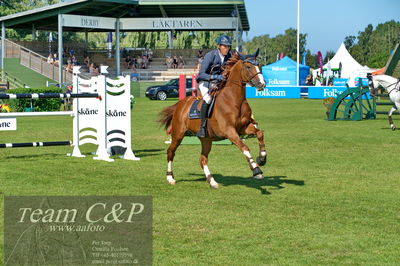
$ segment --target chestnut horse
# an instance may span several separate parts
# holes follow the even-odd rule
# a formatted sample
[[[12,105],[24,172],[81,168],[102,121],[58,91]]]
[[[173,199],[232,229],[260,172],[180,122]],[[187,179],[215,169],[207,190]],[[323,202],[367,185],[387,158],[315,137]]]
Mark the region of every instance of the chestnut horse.
[[[227,61],[223,68],[223,74],[225,79],[211,95],[215,98],[215,103],[211,115],[207,121],[206,138],[199,138],[202,146],[200,158],[200,164],[211,187],[218,188],[218,184],[214,179],[208,167],[208,155],[211,149],[213,141],[228,139],[239,148],[246,158],[248,162],[254,178],[259,179],[264,178],[259,167],[265,165],[267,158],[267,154],[264,142],[264,135],[262,131],[258,129],[257,123],[252,117],[252,111],[245,97],[245,87],[247,82],[259,90],[264,90],[265,83],[256,60],[259,51],[252,55],[243,55],[237,52]],[[164,125],[166,129],[171,129],[172,140],[167,152],[167,159],[168,165],[167,176],[167,181],[171,184],[177,183],[173,176],[172,165],[176,150],[187,132],[188,131],[194,134],[199,130],[200,124],[200,119],[194,119],[190,120],[188,117],[189,110],[196,97],[190,96],[163,110],[160,114],[160,118],[159,122]],[[259,155],[256,163],[251,156],[249,149],[241,140],[240,135],[256,135],[259,143]]]

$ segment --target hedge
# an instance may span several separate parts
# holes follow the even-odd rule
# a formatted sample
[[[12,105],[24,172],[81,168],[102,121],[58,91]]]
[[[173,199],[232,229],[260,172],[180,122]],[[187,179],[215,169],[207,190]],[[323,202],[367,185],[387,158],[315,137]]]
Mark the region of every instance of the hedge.
[[[13,112],[22,112],[29,108],[33,107],[33,111],[37,112],[44,111],[59,111],[61,106],[63,103],[63,99],[56,98],[54,99],[13,99],[8,101],[9,106]],[[62,89],[55,87],[45,87],[43,88],[23,88],[11,89],[6,92],[9,93],[16,94],[21,93],[62,93],[63,91]]]

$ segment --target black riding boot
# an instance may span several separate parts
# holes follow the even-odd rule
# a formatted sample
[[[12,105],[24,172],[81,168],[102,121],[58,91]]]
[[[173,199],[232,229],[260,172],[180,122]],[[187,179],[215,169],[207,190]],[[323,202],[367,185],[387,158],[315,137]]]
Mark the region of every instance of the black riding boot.
[[[201,121],[200,128],[197,134],[197,137],[204,138],[206,135],[206,129],[207,113],[209,105],[204,101],[201,107],[200,113],[200,117]]]

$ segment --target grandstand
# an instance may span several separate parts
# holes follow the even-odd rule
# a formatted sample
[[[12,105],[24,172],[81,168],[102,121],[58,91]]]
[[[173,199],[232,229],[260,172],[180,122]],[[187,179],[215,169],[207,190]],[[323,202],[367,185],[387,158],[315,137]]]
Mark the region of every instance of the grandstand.
[[[197,66],[198,62],[197,53],[198,49],[159,49],[155,50],[145,49],[128,49],[122,53],[122,59],[120,63],[120,67],[122,75],[132,75],[137,76],[139,81],[165,81],[179,77],[180,73],[188,76],[198,73]],[[29,68],[39,73],[52,80],[57,80],[58,66],[47,63],[47,56],[51,53],[56,53],[48,42],[40,41],[15,41],[6,40],[6,57],[11,58],[18,58],[21,65]],[[82,64],[85,55],[87,55],[98,65],[105,65],[109,66],[108,71],[112,77],[116,71],[115,58],[108,58],[108,51],[104,50],[87,50],[84,43],[65,43],[64,49],[73,50],[78,62]],[[147,53],[151,53],[153,56],[146,69],[127,69],[124,58],[128,54],[136,57]],[[184,69],[168,69],[166,63],[166,56],[183,56],[185,63]],[[64,69],[63,76],[66,83],[72,82],[72,74]],[[82,66],[82,75],[89,77],[90,75],[89,70],[86,66]],[[203,49],[204,53],[209,50]]]

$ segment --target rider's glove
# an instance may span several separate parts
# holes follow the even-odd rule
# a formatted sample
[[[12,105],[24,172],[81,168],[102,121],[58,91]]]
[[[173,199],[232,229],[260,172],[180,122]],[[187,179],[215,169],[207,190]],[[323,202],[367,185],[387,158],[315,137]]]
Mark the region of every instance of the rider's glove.
[[[211,75],[211,80],[216,80],[220,81],[224,80],[224,76],[222,75]]]

